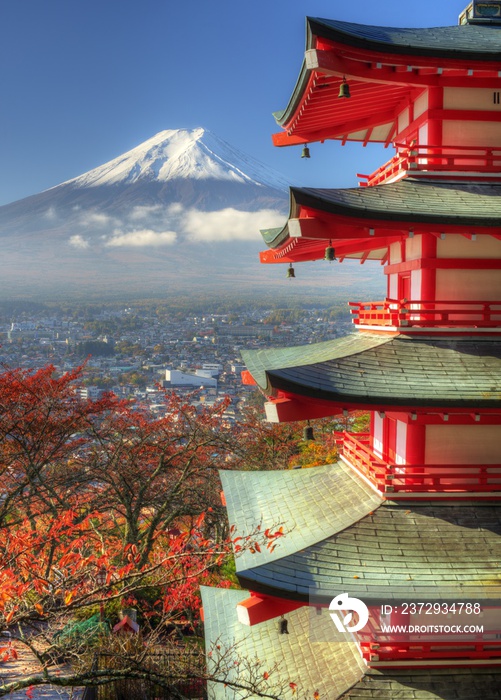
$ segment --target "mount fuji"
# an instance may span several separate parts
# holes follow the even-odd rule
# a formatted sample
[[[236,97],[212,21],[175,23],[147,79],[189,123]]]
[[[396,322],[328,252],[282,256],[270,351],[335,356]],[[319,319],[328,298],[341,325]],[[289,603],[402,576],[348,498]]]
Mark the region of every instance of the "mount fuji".
[[[212,285],[225,287],[237,278],[244,284],[250,266],[260,269],[256,251],[263,247],[258,229],[282,224],[287,210],[287,184],[279,175],[202,128],[162,131],[135,148],[92,170],[40,193],[0,207],[0,234],[3,268],[0,278],[0,294],[16,295],[91,294],[118,295],[123,292],[139,295],[163,294]]]
[[[80,298],[163,297],[170,294],[196,292],[251,291],[283,285],[285,276],[281,267],[259,264],[258,251],[264,247],[259,230],[283,225],[288,209],[287,183],[282,177],[203,128],[162,131],[135,148],[92,170],[40,193],[0,207],[0,239],[2,250],[2,273],[0,277],[0,295],[4,297]],[[339,276],[346,282],[351,276],[344,269]]]

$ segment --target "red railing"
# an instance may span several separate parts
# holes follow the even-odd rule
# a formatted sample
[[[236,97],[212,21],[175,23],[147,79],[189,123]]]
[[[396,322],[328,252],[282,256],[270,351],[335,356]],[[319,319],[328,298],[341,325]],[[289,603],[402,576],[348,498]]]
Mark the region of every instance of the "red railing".
[[[392,498],[421,493],[445,494],[487,492],[501,492],[501,464],[421,464],[417,465],[391,464],[376,456],[370,446],[369,434],[352,434],[344,432],[337,434],[336,440],[340,454],[352,467],[371,482],[382,494],[390,494]]]
[[[369,606],[369,619],[365,627],[356,634],[362,653],[368,664],[375,667],[381,662],[402,661],[409,658],[414,662],[430,659],[456,659],[467,658],[476,659],[501,658],[501,639],[497,638],[498,631],[497,618],[498,608],[495,603],[490,606],[483,603],[480,610],[484,613],[481,620],[476,614],[459,614],[454,622],[443,613],[438,612],[431,617],[425,614],[420,616],[411,614],[399,615],[394,620],[393,613],[383,621],[381,617],[381,606]],[[439,632],[433,630],[433,625],[445,625],[458,624],[469,627],[469,631],[460,633],[451,630]],[[405,631],[401,628],[411,626],[431,626],[428,632]],[[466,601],[457,600],[455,610],[459,610],[459,604],[465,605]],[[386,631],[390,626],[400,627],[400,631]],[[484,628],[479,632],[478,627]],[[386,630],[382,631],[385,624]]]
[[[452,176],[464,177],[466,173],[489,179],[501,178],[501,148],[469,146],[437,146],[395,143],[398,152],[391,160],[369,175],[357,174],[357,177],[364,179],[360,186],[374,186],[393,179],[398,179],[405,176],[413,176],[421,174],[440,176],[446,174]]]
[[[444,642],[437,641],[431,642],[419,641],[407,642],[409,643],[386,640],[379,643],[361,643],[362,654],[369,666],[377,667],[379,662],[411,660],[415,662],[433,659],[485,659],[501,657],[501,641],[484,640],[480,637],[468,642],[452,641]]]
[[[386,299],[382,301],[366,302],[348,302],[354,325],[390,327],[461,328],[501,328],[501,301],[448,301],[402,300]]]

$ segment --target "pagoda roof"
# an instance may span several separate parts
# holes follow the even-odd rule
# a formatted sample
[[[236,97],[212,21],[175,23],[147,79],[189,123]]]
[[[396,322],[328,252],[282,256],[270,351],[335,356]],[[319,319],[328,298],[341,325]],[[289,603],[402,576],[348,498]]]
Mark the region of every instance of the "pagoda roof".
[[[390,407],[487,408],[501,408],[501,342],[494,340],[482,339],[416,338],[400,335],[388,337],[359,332],[345,337],[322,343],[296,347],[241,352],[249,373],[268,396],[282,392],[286,394],[330,401],[339,406],[386,408]]]
[[[312,469],[302,469],[286,471],[240,471],[224,470],[220,472],[230,524],[235,525],[237,536],[248,536],[259,523],[262,531],[266,528],[277,528],[284,523],[290,532],[275,541],[275,548],[273,552],[263,546],[260,552],[252,553],[244,548],[236,557],[237,571],[274,561],[311,545],[332,534],[333,530],[341,530],[355,523],[379,505],[383,499],[348,466],[341,463],[335,468],[330,464]]]
[[[381,256],[392,241],[408,235],[410,229],[417,231],[422,226],[429,232],[483,232],[494,233],[493,229],[501,230],[501,185],[490,184],[433,182],[428,180],[407,178],[396,182],[366,187],[330,189],[308,188],[291,188],[289,219],[283,227],[262,231],[264,242],[277,253],[261,253],[262,262],[274,262],[324,258],[326,240],[332,240],[337,254],[351,257],[356,250],[359,254],[370,246]]]
[[[346,693],[337,700],[452,700],[472,700],[476,698],[490,698],[494,700],[501,697],[501,672],[495,668],[475,668],[470,668],[414,670],[372,671],[366,671],[365,676]]]
[[[408,504],[403,506],[371,498],[363,479],[341,463],[305,470],[273,472],[248,472],[248,479],[241,473],[223,481],[230,523],[239,530],[243,522],[250,531],[249,521],[254,517],[254,525],[280,521],[285,532],[272,556],[265,552],[236,556],[237,573],[241,584],[257,592],[304,601],[329,602],[337,592],[346,590],[363,597],[364,601],[415,600],[417,595],[425,599],[501,598],[501,511],[497,506]],[[306,539],[318,541],[306,545]],[[305,533],[304,520],[310,532]]]
[[[328,614],[317,615],[310,609],[304,607],[287,614],[289,634],[278,635],[276,618],[251,627],[238,623],[236,606],[249,596],[247,591],[201,587],[204,611],[206,648],[209,653],[218,645],[223,653],[229,649],[229,663],[223,665],[225,670],[233,660],[232,654],[240,660],[239,667],[245,666],[241,659],[262,659],[262,673],[271,668],[268,690],[282,688],[279,696],[285,700],[294,700],[298,697],[312,697],[316,690],[322,698],[333,700],[439,700],[469,700],[480,698],[501,699],[501,670],[497,667],[402,669],[368,669],[362,661],[356,645],[353,641],[316,641],[317,637],[333,638],[333,625]],[[210,698],[214,700],[232,700],[235,691],[221,683],[211,682],[209,686]],[[208,670],[218,674],[213,651],[208,660]],[[291,688],[289,683],[297,683],[297,689]],[[257,700],[257,695],[250,695],[249,700]],[[247,678],[244,671],[239,680]],[[312,635],[312,628],[318,634]]]
[[[474,58],[478,60],[501,60],[501,25],[475,25],[471,24],[440,27],[406,28],[367,25],[335,20],[309,17],[306,22],[310,36],[320,37],[359,48],[418,56],[430,56],[440,58]]]
[[[364,666],[356,643],[344,637],[339,641],[327,642],[320,644],[312,642],[310,631],[310,611],[305,606],[287,614],[290,633],[281,635],[277,631],[277,620],[272,619],[250,628],[240,623],[237,618],[236,606],[249,596],[247,591],[201,587],[202,599],[204,612],[206,649],[211,654],[208,658],[208,671],[218,675],[217,661],[220,657],[214,651],[214,646],[220,647],[226,663],[220,661],[223,683],[209,682],[209,697],[213,700],[234,700],[235,692],[229,687],[225,687],[224,682],[238,679],[244,683],[250,674],[254,681],[262,678],[265,671],[270,671],[269,683],[261,685],[262,691],[266,688],[285,700],[294,700],[298,697],[312,697],[317,690],[322,698],[340,698],[363,676]],[[323,615],[314,621],[319,630],[327,634],[333,625],[329,615]],[[255,663],[257,658],[262,661],[262,667],[257,674],[247,667],[243,659],[248,659]],[[297,683],[297,693],[290,687],[290,683]],[[257,700],[257,695],[250,694],[248,700]],[[239,661],[238,668],[234,664],[233,658]],[[228,671],[229,677],[223,672],[233,665]]]
[[[501,59],[501,29],[499,25],[459,25],[444,27],[412,28],[380,27],[320,18],[307,18],[307,31],[305,59],[287,108],[274,114],[276,120],[286,131],[273,136],[275,144],[281,146],[324,140],[329,138],[362,141],[374,141],[389,144],[395,131],[396,110],[415,88],[438,87],[499,87],[498,65]],[[345,77],[349,81],[352,99],[338,99],[340,81]]]

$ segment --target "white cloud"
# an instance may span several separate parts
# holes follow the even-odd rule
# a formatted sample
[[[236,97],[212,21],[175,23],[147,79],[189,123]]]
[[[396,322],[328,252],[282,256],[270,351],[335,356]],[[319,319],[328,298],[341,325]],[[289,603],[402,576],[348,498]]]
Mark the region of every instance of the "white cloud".
[[[85,226],[96,226],[103,227],[108,226],[112,224],[116,224],[116,220],[109,216],[105,214],[92,211],[88,211],[82,213],[79,220],[80,225]]]
[[[284,215],[273,209],[264,209],[257,212],[249,212],[241,211],[231,208],[227,208],[222,210],[213,212],[204,212],[192,209],[186,211],[182,219],[182,228],[188,239],[195,241],[213,242],[237,240],[254,240],[259,239],[259,231],[263,229],[281,226],[285,221]]]
[[[136,221],[140,220],[147,219],[151,216],[165,209],[165,208],[160,205],[138,205],[133,208],[129,216],[132,221]]]
[[[105,244],[108,247],[158,247],[167,245],[171,245],[176,241],[177,235],[175,231],[168,231],[158,232],[151,229],[143,229],[127,232],[115,231],[112,237],[107,240]]]
[[[81,250],[88,249],[96,243],[107,248],[158,248],[172,245],[181,237],[188,241],[197,243],[202,242],[260,241],[260,230],[283,225],[285,218],[283,214],[273,209],[265,209],[255,212],[242,211],[229,207],[215,212],[206,212],[195,209],[185,209],[179,202],[165,207],[161,205],[138,205],[122,218],[113,217],[95,210],[83,210],[78,213],[78,223],[91,230],[101,229],[99,237],[92,240],[85,235],[73,235],[69,240],[69,245]]]
[[[74,235],[70,237],[69,241],[68,241],[70,245],[78,249],[88,249],[90,246],[89,242],[80,235]]]
[[[167,213],[170,215],[178,215],[182,213],[183,211],[183,205],[180,203],[174,203],[168,206]]]
[[[54,206],[50,206],[46,211],[44,214],[44,218],[50,221],[56,219],[57,215],[56,210]]]

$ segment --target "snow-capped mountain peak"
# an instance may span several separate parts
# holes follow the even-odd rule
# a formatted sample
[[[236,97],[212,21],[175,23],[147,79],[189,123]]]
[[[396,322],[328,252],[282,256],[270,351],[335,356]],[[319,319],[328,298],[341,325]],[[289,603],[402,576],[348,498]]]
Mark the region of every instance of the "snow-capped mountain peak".
[[[63,183],[81,187],[92,187],[121,184],[131,184],[141,180],[163,182],[171,180],[223,180],[245,184],[264,185],[284,191],[287,187],[285,180],[266,166],[238,151],[221,139],[203,128],[168,130],[162,131],[133,149],[102,165],[78,177]]]

